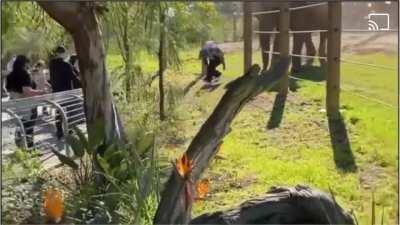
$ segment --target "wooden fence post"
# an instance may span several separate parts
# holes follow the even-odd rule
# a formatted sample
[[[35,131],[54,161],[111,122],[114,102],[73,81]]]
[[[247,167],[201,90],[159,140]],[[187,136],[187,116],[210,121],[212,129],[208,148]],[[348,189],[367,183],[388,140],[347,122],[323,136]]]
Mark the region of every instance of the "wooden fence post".
[[[279,20],[279,51],[281,56],[286,58],[289,54],[289,34],[290,18],[289,3],[287,2],[285,3],[281,3],[280,7]],[[289,79],[287,71],[284,75],[280,84],[280,90],[279,94],[285,96],[288,94]]]
[[[341,42],[341,2],[329,2],[328,4],[329,10],[328,15],[329,19],[328,44],[328,72],[326,88],[326,107],[327,115],[329,119],[340,119],[339,106],[340,84],[340,64]]]
[[[243,9],[244,13],[243,18],[243,29],[244,49],[244,72],[246,73],[251,66],[252,62],[252,17],[251,10],[250,6],[251,2],[246,1],[244,2],[243,3]]]

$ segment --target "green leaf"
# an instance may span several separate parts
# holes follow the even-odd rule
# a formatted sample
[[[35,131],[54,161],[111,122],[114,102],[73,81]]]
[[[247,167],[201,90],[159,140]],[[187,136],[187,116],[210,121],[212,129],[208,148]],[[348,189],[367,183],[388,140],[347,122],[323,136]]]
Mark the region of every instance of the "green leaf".
[[[65,164],[71,167],[72,169],[77,170],[79,168],[78,164],[75,163],[74,160],[62,154],[56,150],[52,148],[51,150],[63,164]]]
[[[99,155],[97,155],[97,159],[102,169],[103,169],[105,173],[109,175],[110,173],[110,166],[106,160],[102,157]]]
[[[75,133],[78,137],[80,141],[80,142],[89,154],[92,153],[92,149],[90,148],[88,140],[86,136],[82,131],[82,130],[75,126],[74,128],[73,126],[73,129]]]
[[[154,134],[150,133],[142,133],[137,139],[136,150],[141,154],[147,153],[151,148],[154,144]]]
[[[66,137],[66,141],[68,145],[72,148],[73,151],[75,156],[80,157],[80,158],[84,156],[85,151],[84,144],[80,142],[80,140],[73,135],[67,135]]]
[[[89,128],[89,148],[94,150],[103,143],[104,137],[105,139],[104,134],[105,131],[104,126],[104,122],[100,120],[98,120],[90,127]]]

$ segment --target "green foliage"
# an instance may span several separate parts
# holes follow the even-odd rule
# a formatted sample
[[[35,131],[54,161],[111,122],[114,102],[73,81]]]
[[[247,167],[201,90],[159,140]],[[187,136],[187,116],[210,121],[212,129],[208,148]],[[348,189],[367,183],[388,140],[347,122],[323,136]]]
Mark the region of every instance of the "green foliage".
[[[73,129],[74,133],[66,135],[66,142],[72,150],[73,154],[72,156],[68,156],[61,153],[54,149],[52,151],[62,163],[66,165],[72,169],[74,177],[75,183],[78,187],[89,183],[93,181],[94,175],[94,160],[98,150],[103,143],[104,138],[103,127],[104,126],[102,122],[98,122],[93,125],[93,132],[91,132],[91,136],[88,140],[85,135],[79,128],[75,127]]]
[[[2,18],[6,17],[7,18],[2,20],[2,39],[3,45],[2,54],[2,58],[8,57],[7,54],[25,54],[32,58],[35,62],[38,58],[46,59],[57,44],[58,45],[63,44],[68,46],[72,44],[70,37],[67,35],[65,30],[52,19],[34,2],[7,2],[2,4]]]
[[[91,179],[86,180],[86,182],[77,182],[77,191],[71,194],[68,200],[68,210],[72,216],[71,220],[81,223],[109,223],[140,224],[150,224],[157,204],[159,188],[158,166],[155,155],[155,145],[154,134],[145,130],[144,127],[138,125],[135,129],[135,138],[129,146],[123,147],[113,144],[106,147],[101,153],[94,156],[92,151],[91,157],[86,157],[90,154],[88,150],[99,144],[92,145],[77,128],[75,131],[76,135],[67,136],[67,141],[73,150],[74,154],[69,160],[76,158],[80,159],[79,169],[73,168],[74,172],[79,179],[80,170],[85,169],[82,159],[85,157],[97,161],[103,176],[107,182],[100,186]],[[62,160],[69,157],[65,156],[59,160]],[[87,144],[90,148],[86,148]]]
[[[3,176],[2,174],[4,180],[12,179],[14,181],[21,182],[28,179],[36,177],[42,170],[40,162],[37,157],[38,157],[38,152],[27,152],[24,150],[17,149],[11,156],[7,157],[7,161],[2,166]]]
[[[39,206],[40,198],[40,188],[42,184],[42,181],[39,176],[43,170],[41,166],[40,161],[37,157],[37,153],[35,152],[30,153],[23,150],[16,150],[12,155],[7,157],[7,159],[3,161],[2,166],[2,210],[1,214],[3,223],[8,224],[15,224],[28,223],[30,218],[34,217],[36,213],[40,210]]]
[[[99,163],[104,170],[105,176],[111,185],[107,186],[107,193],[115,193],[104,197],[106,204],[110,209],[114,209],[119,222],[129,224],[150,224],[157,204],[156,200],[158,197],[158,171],[157,162],[155,156],[155,152],[154,135],[141,133],[142,129],[139,129],[138,136],[130,148],[123,150],[118,150],[114,147],[108,148],[103,156],[98,156]]]

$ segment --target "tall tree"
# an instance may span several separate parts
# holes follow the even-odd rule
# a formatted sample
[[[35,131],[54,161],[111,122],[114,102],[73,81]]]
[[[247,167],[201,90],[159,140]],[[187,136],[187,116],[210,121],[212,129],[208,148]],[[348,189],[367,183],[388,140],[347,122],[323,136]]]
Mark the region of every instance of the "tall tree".
[[[164,106],[165,108],[164,97],[165,99],[164,92],[164,86],[163,82],[164,78],[164,72],[166,68],[167,57],[166,52],[166,36],[167,24],[165,18],[165,10],[162,6],[162,4],[160,4],[159,11],[160,32],[159,43],[159,50],[158,54],[159,66],[159,95],[160,93],[159,108],[160,120],[164,120],[165,118],[165,111]]]
[[[113,2],[106,5],[110,12],[107,15],[106,19],[110,28],[113,32],[116,42],[124,64],[124,79],[126,99],[129,101],[134,77],[134,70],[133,68],[135,64],[137,54],[136,53],[143,49],[144,43],[146,39],[147,35],[145,35],[145,27],[146,21],[150,17],[145,13],[151,12],[151,9],[145,9],[145,3],[141,2]]]
[[[55,20],[61,25],[71,34],[75,44],[75,48],[78,55],[81,78],[85,103],[85,110],[89,139],[94,137],[98,124],[102,124],[102,128],[104,132],[104,144],[108,144],[115,141],[124,142],[124,132],[115,106],[110,91],[110,87],[105,64],[105,56],[101,32],[99,28],[98,18],[98,14],[104,12],[104,6],[96,2],[69,2],[47,1],[39,1],[38,4]]]

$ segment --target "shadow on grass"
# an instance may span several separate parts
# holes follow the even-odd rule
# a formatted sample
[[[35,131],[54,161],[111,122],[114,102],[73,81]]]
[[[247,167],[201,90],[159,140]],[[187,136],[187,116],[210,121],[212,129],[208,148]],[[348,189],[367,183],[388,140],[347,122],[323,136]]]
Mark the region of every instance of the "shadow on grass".
[[[301,67],[301,70],[295,73],[291,74],[291,76],[296,78],[301,79],[318,82],[322,82],[322,81],[326,80],[326,74],[327,72],[326,67],[316,66],[305,66]]]
[[[185,96],[191,89],[203,76],[204,75],[200,74],[198,76],[185,87],[183,91],[184,93]]]
[[[275,99],[273,107],[270,118],[267,125],[267,129],[273,129],[279,126],[282,120],[285,106],[287,96],[285,95],[283,95],[277,94]]]
[[[211,92],[218,88],[221,84],[219,83],[220,84],[208,85],[206,84],[204,85],[199,89],[203,90],[209,90],[207,91]]]
[[[345,172],[355,172],[357,169],[354,156],[352,151],[345,123],[341,117],[338,119],[329,119],[329,129],[334,158],[335,163],[337,168]]]
[[[290,75],[289,80],[289,90],[293,92],[295,92],[301,87],[298,83],[299,80],[307,80],[317,82],[321,82],[326,80],[326,69],[325,67],[313,66],[302,66],[299,72],[288,74]],[[270,92],[279,92],[279,84],[277,84],[268,91]]]

